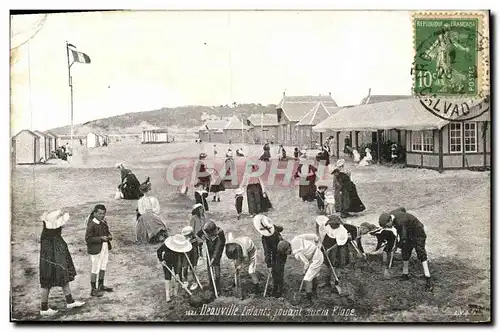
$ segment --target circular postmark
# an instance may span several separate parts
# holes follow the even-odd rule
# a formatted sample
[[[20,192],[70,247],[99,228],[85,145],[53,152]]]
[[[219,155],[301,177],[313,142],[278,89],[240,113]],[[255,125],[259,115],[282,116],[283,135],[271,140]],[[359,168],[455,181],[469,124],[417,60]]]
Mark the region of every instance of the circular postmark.
[[[413,92],[425,109],[441,119],[457,122],[469,121],[480,116],[489,111],[490,105],[490,96],[481,90],[481,71],[486,69],[479,65],[482,60],[481,55],[484,43],[489,41],[479,31],[479,19],[428,18],[415,21],[415,56],[411,72],[413,79]]]

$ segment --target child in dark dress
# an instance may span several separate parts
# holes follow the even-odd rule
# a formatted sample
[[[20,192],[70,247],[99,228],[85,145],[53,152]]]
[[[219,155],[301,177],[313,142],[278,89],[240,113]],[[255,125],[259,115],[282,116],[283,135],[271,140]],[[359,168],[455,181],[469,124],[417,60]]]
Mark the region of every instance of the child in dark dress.
[[[237,219],[239,220],[241,216],[243,203],[243,189],[239,188],[236,190],[235,199],[235,206],[237,213]]]
[[[325,203],[326,198],[325,195],[326,191],[328,187],[323,185],[319,185],[317,190],[316,193],[316,198],[318,209],[320,213],[325,213],[326,204]]]
[[[76,271],[67,245],[61,235],[62,226],[69,220],[69,213],[64,214],[59,210],[48,213],[46,211],[41,217],[43,224],[43,228],[41,236],[40,257],[39,269],[40,283],[42,289],[40,314],[43,316],[53,316],[59,312],[48,307],[48,301],[50,289],[54,287],[62,287],[66,302],[66,307],[69,309],[83,306],[86,302],[76,301],[73,299],[69,285],[69,282],[73,281],[76,275]]]

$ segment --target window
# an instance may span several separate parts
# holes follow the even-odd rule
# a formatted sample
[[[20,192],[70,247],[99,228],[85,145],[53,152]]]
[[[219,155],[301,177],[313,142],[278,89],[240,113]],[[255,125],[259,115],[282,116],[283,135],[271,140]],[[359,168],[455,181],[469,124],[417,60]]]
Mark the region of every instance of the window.
[[[457,153],[462,152],[462,132],[461,123],[451,123],[450,126],[450,152],[453,153]]]
[[[477,152],[477,128],[476,123],[472,122],[468,123],[464,123],[464,151],[467,152]]]
[[[434,150],[434,140],[433,131],[429,130],[427,131],[413,131],[411,136],[412,138],[412,151],[427,152],[433,152]]]

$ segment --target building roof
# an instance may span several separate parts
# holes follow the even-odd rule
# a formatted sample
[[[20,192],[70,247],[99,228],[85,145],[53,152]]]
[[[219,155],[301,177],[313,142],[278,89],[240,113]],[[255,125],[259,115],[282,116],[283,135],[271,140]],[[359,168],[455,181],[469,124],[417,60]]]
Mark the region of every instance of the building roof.
[[[323,103],[324,107],[336,107],[338,106],[329,93],[328,95],[310,96],[288,96],[284,95],[280,102],[277,106],[277,109],[282,109],[285,115],[289,121],[297,122],[319,102]]]
[[[266,126],[276,126],[278,125],[277,118],[276,114],[253,114],[248,117],[247,122],[251,125],[255,127]]]
[[[143,129],[143,132],[161,133],[168,133],[168,128],[160,128],[156,129]]]
[[[331,115],[339,111],[341,108],[336,107],[332,107],[326,108],[323,103],[319,102],[307,113],[303,116],[301,120],[295,125],[300,126],[313,126],[318,124],[323,121]]]
[[[199,129],[199,131],[203,131],[210,130],[219,132],[223,132],[225,130],[234,130],[236,129],[241,130],[243,126],[243,128],[248,130],[248,126],[244,125],[238,117],[235,115],[231,117],[226,117],[220,118],[216,120],[207,120]]]
[[[32,132],[39,137],[44,138],[51,137],[45,133],[44,133],[40,131],[36,130]]]
[[[45,133],[46,135],[51,137],[53,138],[57,138],[57,135],[56,135],[50,131],[46,131]]]
[[[70,139],[71,137],[71,135],[63,134],[59,135],[57,135],[58,138],[63,139]],[[87,137],[87,135],[73,135],[73,139],[80,139],[80,138],[82,139]]]
[[[426,130],[439,129],[447,125],[450,121],[438,117],[425,109],[418,99],[408,99],[361,105],[343,108],[338,112],[332,115],[322,122],[312,128],[314,132],[336,131],[370,131],[396,129],[413,130]]]
[[[367,104],[372,104],[382,102],[393,101],[406,99],[410,99],[414,98],[413,96],[409,95],[368,95],[362,99],[360,103],[360,105]]]
[[[35,134],[34,132],[27,129],[23,129],[25,130],[22,130],[12,137],[14,138],[21,134],[21,133],[26,132],[35,137],[35,138],[39,138],[39,135]]]

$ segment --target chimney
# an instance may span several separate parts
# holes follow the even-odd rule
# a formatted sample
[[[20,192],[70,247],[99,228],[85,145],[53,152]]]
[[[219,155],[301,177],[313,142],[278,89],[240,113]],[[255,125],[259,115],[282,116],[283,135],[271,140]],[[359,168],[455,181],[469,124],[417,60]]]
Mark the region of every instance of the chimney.
[[[366,98],[365,104],[368,104],[370,100],[371,96],[371,88],[369,88],[368,95]]]
[[[329,96],[331,97],[331,92],[329,92]]]
[[[285,91],[287,90],[283,91],[283,96],[285,96]]]

